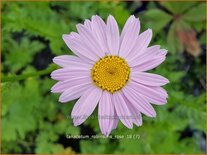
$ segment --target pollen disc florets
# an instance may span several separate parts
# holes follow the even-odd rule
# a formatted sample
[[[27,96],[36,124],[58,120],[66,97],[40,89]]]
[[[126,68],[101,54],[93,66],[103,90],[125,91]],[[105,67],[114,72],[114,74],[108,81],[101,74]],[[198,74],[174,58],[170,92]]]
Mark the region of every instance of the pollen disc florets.
[[[127,63],[124,59],[117,56],[105,56],[95,63],[91,71],[91,75],[92,79],[96,86],[100,87],[101,89],[106,90],[112,93],[121,89],[127,82],[129,78],[130,73],[130,69]]]

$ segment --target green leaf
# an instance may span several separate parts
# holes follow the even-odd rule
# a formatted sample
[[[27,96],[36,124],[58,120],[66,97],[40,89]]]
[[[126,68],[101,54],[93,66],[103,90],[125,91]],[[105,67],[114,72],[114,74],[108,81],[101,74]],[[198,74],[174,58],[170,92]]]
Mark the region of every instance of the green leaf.
[[[198,31],[198,33],[202,31],[205,31],[206,27],[206,23],[204,22],[198,22],[190,21],[184,20],[187,22],[192,26],[192,28],[196,30],[197,33]]]
[[[104,140],[102,139],[103,140],[92,141],[86,140],[88,141],[81,141],[81,148],[82,148],[81,152],[85,154],[88,153],[93,153],[93,154],[97,153],[101,154],[105,153],[106,147],[106,145],[101,145],[95,149],[93,149],[95,145],[96,147],[100,141]],[[106,139],[105,141],[107,141]]]
[[[2,119],[2,140],[5,141],[15,141],[17,139],[17,135],[16,131],[15,124],[11,124],[13,123],[9,121],[11,120],[6,119]]]
[[[19,43],[10,38],[9,39],[7,45],[5,45],[5,51],[9,51],[5,53],[5,57],[7,57],[4,64],[5,65],[11,68],[11,72],[16,72],[25,66],[32,61],[32,56],[33,56],[37,53],[41,51],[44,47],[44,45],[38,41],[31,41],[27,38],[23,38]]]
[[[192,154],[205,153],[201,148],[201,143],[206,141],[203,132],[205,132],[206,116],[205,110],[206,106],[205,81],[205,64],[202,57],[189,59],[177,52],[179,49],[178,37],[175,30],[185,27],[195,28],[197,32],[205,32],[205,22],[201,21],[196,22],[184,20],[178,17],[171,25],[167,24],[172,17],[160,9],[157,4],[153,2],[149,2],[146,9],[142,6],[142,2],[138,2],[128,3],[120,1],[82,2],[8,2],[4,1],[2,8],[2,52],[2,75],[8,75],[7,80],[1,83],[2,91],[2,153],[7,154],[15,153],[20,154],[26,153],[53,154],[71,154],[75,153],[71,147],[80,148],[80,153],[131,154],[129,153],[142,154],[174,154],[187,153]],[[153,105],[157,114],[156,118],[150,118],[142,114],[143,121],[143,125],[139,127],[134,125],[132,129],[128,129],[119,121],[117,128],[111,132],[112,139],[107,138],[85,139],[76,140],[72,139],[67,139],[66,135],[85,135],[94,133],[98,136],[102,136],[97,118],[98,112],[98,108],[94,111],[91,117],[78,127],[73,126],[72,120],[70,114],[77,99],[66,104],[59,104],[58,99],[60,94],[54,94],[50,92],[51,87],[57,82],[49,77],[49,73],[56,68],[37,71],[33,65],[34,57],[36,53],[41,52],[44,47],[47,52],[59,55],[62,53],[70,54],[70,51],[61,39],[62,34],[77,31],[74,25],[84,22],[85,18],[89,18],[93,15],[100,15],[105,21],[109,14],[113,14],[118,22],[121,29],[127,18],[133,12],[139,17],[143,28],[148,27],[153,28],[153,34],[157,34],[151,44],[152,45],[158,44],[169,51],[163,64],[150,72],[161,75],[169,79],[170,83],[164,86],[169,96],[166,104],[161,106]],[[178,3],[185,4],[186,10],[181,12],[181,16],[192,9],[197,5],[188,6],[192,2]],[[201,35],[200,42],[205,46],[205,35]],[[174,2],[170,2],[174,9],[179,9],[184,6],[176,6]],[[138,139],[127,139],[126,136],[136,137],[137,135],[141,137]],[[15,73],[20,75],[12,79],[8,76]],[[170,30],[168,34],[162,29],[166,26]],[[41,53],[41,60],[48,56]],[[137,15],[137,8],[139,13],[140,6],[143,11]],[[186,132],[186,128],[190,128],[190,132]],[[113,138],[116,136],[125,138]],[[18,82],[13,82],[16,80],[22,80]],[[168,39],[166,39],[169,34],[171,35]],[[79,146],[74,146],[77,142]],[[174,53],[171,49],[175,48]],[[34,75],[40,75],[39,78]]]
[[[204,2],[199,2],[199,5],[198,5],[194,7],[184,14],[182,18],[187,21],[194,22],[204,22],[206,19],[206,3]]]
[[[7,111],[7,112],[3,117],[4,126],[3,135],[6,135],[2,139],[6,141],[11,140],[15,140],[12,138],[16,138],[19,137],[24,140],[26,134],[30,131],[34,131],[36,127],[37,123],[37,117],[36,112],[37,108],[41,102],[40,97],[38,84],[36,80],[31,79],[26,81],[25,86],[25,87],[20,86],[18,83],[9,83],[4,85],[3,89],[6,89],[6,92],[3,93],[2,99],[3,107],[6,106],[8,110]],[[6,137],[7,133],[8,135],[9,129],[7,128],[11,128],[12,131],[13,132],[9,134],[14,136],[11,137]],[[13,93],[13,90],[15,90],[15,93]]]
[[[205,44],[206,42],[206,35],[207,34],[203,33],[200,38],[200,42],[201,44]]]
[[[97,9],[93,7],[94,3],[95,2],[71,2],[68,7],[69,7],[70,11],[72,12],[74,17],[76,17],[80,19],[85,19],[90,18],[93,14],[94,16],[94,11]],[[95,3],[98,5],[98,4],[96,1]]]
[[[117,6],[114,11],[113,14],[114,12],[114,16],[117,21],[117,23],[121,26],[123,26],[129,16],[129,12],[126,10],[121,6]]]
[[[6,31],[14,31],[21,32],[25,30],[27,35],[39,36],[44,37],[45,40],[49,41],[52,52],[56,54],[60,54],[64,51],[60,50],[64,43],[62,39],[62,34],[68,33],[68,26],[64,20],[54,12],[52,11],[47,2],[43,3],[34,3],[30,2],[32,3],[12,3],[12,4],[14,8],[12,11],[6,10],[5,13],[6,14],[3,19],[6,23],[7,22],[9,26],[4,29]],[[25,7],[22,10],[21,7]]]
[[[176,23],[173,23],[171,26],[167,36],[167,41],[169,49],[169,52],[173,54],[175,54],[177,52],[183,52],[184,48],[182,44],[180,42],[176,34],[176,29],[177,31],[176,26],[177,26]]]
[[[144,17],[143,18],[145,21],[145,27],[152,28],[153,32],[158,33],[161,29],[162,31],[163,26],[164,28],[172,18],[172,16],[158,9],[151,9],[149,10],[144,13]]]
[[[162,5],[171,12],[175,15],[180,14],[184,12],[192,7],[197,3],[195,2],[191,2],[193,1],[187,2],[167,2],[163,1],[159,3]]]

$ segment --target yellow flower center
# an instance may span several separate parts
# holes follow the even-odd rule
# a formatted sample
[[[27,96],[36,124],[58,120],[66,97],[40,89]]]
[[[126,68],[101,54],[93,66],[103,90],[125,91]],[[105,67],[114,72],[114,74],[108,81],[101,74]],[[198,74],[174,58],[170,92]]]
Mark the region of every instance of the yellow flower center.
[[[102,90],[106,90],[112,93],[119,90],[123,87],[124,87],[128,80],[129,79],[130,69],[127,63],[124,59],[117,56],[105,56],[95,63],[91,71],[91,75],[92,79],[96,86],[100,87]]]

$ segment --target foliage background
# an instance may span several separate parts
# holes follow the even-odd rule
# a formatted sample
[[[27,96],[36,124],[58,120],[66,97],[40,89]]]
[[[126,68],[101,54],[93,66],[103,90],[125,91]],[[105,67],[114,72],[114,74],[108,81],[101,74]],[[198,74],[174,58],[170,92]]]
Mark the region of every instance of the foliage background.
[[[1,70],[2,80],[1,84],[2,90],[2,108],[1,112],[2,122],[2,145],[1,149],[2,153],[120,153],[189,153],[193,154],[205,152],[206,122],[205,94],[206,30],[205,23],[206,21],[205,2],[122,2],[117,1],[113,2],[3,2],[1,19],[2,23],[2,44],[1,48],[2,61]],[[67,139],[65,135],[101,135],[98,125],[98,119],[88,119],[84,124],[79,127],[74,127],[69,117],[74,102],[63,104],[58,104],[58,95],[50,93],[50,88],[56,81],[49,79],[50,72],[57,66],[51,65],[53,56],[64,54],[73,54],[66,46],[61,38],[62,34],[68,33],[76,30],[74,25],[95,14],[98,14],[105,19],[110,14],[114,15],[117,20],[121,28],[130,14],[134,14],[141,19],[142,32],[148,28],[152,28],[154,35],[151,45],[160,44],[162,48],[168,49],[169,51],[166,61],[159,67],[152,71],[166,77],[170,80],[170,84],[165,87],[169,94],[168,103],[164,106],[154,106],[157,112],[157,117],[153,119],[143,116],[143,125],[129,130],[119,123],[117,129],[112,132],[112,136],[122,135],[126,138],[104,139]],[[135,139],[127,139],[127,135],[134,135]],[[21,75],[17,78],[13,76]],[[97,115],[96,111],[93,115]]]

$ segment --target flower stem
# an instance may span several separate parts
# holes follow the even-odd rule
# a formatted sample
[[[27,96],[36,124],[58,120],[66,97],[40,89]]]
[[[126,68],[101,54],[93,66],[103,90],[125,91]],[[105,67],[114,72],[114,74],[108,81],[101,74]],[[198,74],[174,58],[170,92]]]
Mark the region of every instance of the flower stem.
[[[38,71],[29,73],[27,73],[20,75],[14,75],[2,77],[1,81],[2,83],[5,82],[13,82],[27,79],[31,77],[37,77],[51,73],[53,70],[57,69],[57,66],[55,65],[50,65],[49,67],[43,70]]]

